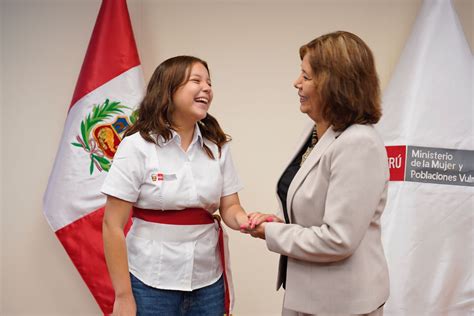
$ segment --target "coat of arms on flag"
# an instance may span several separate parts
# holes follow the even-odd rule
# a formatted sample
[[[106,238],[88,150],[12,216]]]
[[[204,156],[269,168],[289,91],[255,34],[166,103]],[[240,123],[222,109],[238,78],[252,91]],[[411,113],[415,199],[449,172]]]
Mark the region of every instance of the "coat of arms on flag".
[[[94,105],[91,112],[81,121],[80,128],[80,132],[76,137],[76,142],[72,142],[71,145],[82,148],[90,157],[90,164],[89,171],[91,175],[96,168],[99,171],[109,171],[111,163],[120,142],[127,127],[134,123],[136,119],[133,112],[130,116],[126,116],[123,109],[131,109],[117,101],[111,101],[107,98],[102,104]]]

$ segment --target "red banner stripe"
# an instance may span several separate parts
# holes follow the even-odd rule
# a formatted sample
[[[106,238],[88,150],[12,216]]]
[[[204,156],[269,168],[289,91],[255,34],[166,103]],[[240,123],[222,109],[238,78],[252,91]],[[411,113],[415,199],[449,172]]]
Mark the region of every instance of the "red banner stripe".
[[[126,71],[141,64],[139,58],[133,33],[130,18],[125,0],[103,0],[89,44],[72,99],[70,108],[81,98],[92,91]]]
[[[102,224],[104,212],[104,207],[96,210],[66,226],[56,231],[56,235],[65,249],[81,276],[96,300],[104,315],[108,315],[112,313],[115,294],[105,261],[102,233]],[[130,218],[124,232],[127,233],[131,226]]]

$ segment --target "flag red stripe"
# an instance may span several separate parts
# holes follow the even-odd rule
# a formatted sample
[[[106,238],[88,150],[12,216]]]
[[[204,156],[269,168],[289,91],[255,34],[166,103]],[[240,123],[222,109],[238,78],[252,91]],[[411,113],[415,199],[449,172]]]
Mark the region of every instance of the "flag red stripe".
[[[139,58],[133,33],[130,18],[127,7],[126,1],[110,0],[103,0],[89,44],[76,86],[71,103],[70,108],[82,97],[124,72],[140,64]]]
[[[104,207],[96,210],[55,232],[60,241],[97,302],[103,313],[107,315],[112,313],[114,300],[114,291],[105,261],[102,234],[102,223],[104,212]],[[127,232],[132,224],[130,219],[124,231]]]

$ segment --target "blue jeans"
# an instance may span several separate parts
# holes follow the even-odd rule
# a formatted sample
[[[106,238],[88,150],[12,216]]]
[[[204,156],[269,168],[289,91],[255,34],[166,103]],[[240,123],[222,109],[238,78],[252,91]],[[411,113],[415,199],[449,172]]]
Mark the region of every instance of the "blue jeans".
[[[223,277],[213,284],[193,291],[163,290],[151,287],[143,283],[130,273],[133,294],[137,305],[137,316],[216,316],[220,316],[224,315],[224,284]]]

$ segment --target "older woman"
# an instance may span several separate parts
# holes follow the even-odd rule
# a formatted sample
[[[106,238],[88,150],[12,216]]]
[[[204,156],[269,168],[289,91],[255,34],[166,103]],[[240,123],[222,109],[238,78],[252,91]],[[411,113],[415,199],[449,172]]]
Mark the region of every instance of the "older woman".
[[[278,182],[277,191],[282,207],[279,217],[258,213],[249,214],[249,223],[242,227],[242,231],[265,240],[269,250],[281,254],[277,287],[284,286],[285,294],[282,315],[383,315],[383,305],[389,294],[389,284],[388,271],[381,240],[380,218],[385,207],[389,177],[386,152],[382,141],[373,126],[381,117],[379,84],[371,51],[361,39],[352,33],[339,31],[318,37],[300,48],[301,72],[294,84],[298,92],[301,112],[307,114],[312,121],[300,143],[299,148]]]

